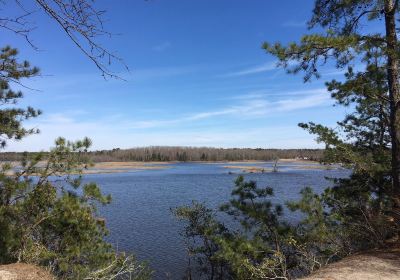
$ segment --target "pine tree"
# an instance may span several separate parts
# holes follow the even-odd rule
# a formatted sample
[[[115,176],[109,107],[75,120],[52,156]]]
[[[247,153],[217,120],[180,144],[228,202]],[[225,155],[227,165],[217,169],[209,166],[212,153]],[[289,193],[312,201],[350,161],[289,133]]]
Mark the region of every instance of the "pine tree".
[[[9,139],[20,140],[25,136],[30,134],[37,133],[38,129],[27,129],[22,126],[22,121],[36,117],[42,112],[40,110],[36,110],[31,107],[23,108],[17,108],[16,106],[19,100],[24,97],[22,91],[16,91],[11,89],[11,83],[22,85],[22,80],[25,78],[30,78],[38,75],[40,70],[36,67],[31,67],[28,61],[19,62],[17,59],[18,51],[10,46],[6,46],[0,50],[0,103],[3,107],[0,111],[0,145],[3,149]]]
[[[69,142],[61,137],[55,141],[56,146],[48,153],[25,153],[18,169],[5,162],[0,164],[0,263],[23,262],[46,266],[61,279],[108,279],[118,277],[129,277],[129,279],[149,279],[150,272],[146,265],[138,262],[132,256],[128,256],[115,251],[110,244],[105,241],[107,231],[104,220],[97,216],[96,205],[109,203],[111,198],[102,194],[98,186],[93,183],[82,184],[82,171],[90,165],[86,153],[92,142],[87,138],[74,142]],[[10,140],[20,139],[38,131],[24,128],[22,121],[38,116],[41,112],[30,107],[24,109],[16,107],[17,103],[23,96],[22,92],[11,90],[10,83],[21,84],[21,79],[33,77],[40,71],[25,61],[21,63],[17,59],[17,50],[10,47],[1,48],[0,101],[5,107],[0,110],[0,135],[2,148]]]
[[[339,104],[347,106],[351,104],[356,104],[356,112],[348,116],[339,124],[344,131],[347,139],[340,138],[338,133],[325,127],[313,123],[300,125],[318,135],[319,141],[327,143],[328,151],[339,160],[354,164],[360,170],[365,168],[367,172],[372,172],[368,178],[381,184],[380,191],[389,196],[390,200],[389,210],[395,223],[400,224],[400,97],[398,74],[399,68],[399,58],[396,21],[399,11],[398,0],[357,0],[353,1],[341,0],[316,0],[312,17],[308,24],[310,29],[319,27],[326,31],[321,34],[312,34],[303,36],[300,43],[292,43],[287,46],[283,46],[279,43],[272,44],[264,43],[264,49],[278,58],[281,66],[285,67],[289,73],[297,73],[301,71],[305,73],[304,80],[308,81],[313,77],[320,78],[318,65],[323,64],[331,59],[335,61],[337,69],[348,67],[345,84],[334,81],[328,84],[328,89]],[[370,33],[364,25],[379,22],[386,33]],[[365,65],[365,69],[357,71],[352,68],[354,64]],[[382,179],[390,177],[390,186]],[[387,163],[387,151],[391,156]],[[374,176],[380,172],[379,179]],[[291,66],[293,62],[297,62],[296,66]],[[366,151],[365,157],[361,154]]]

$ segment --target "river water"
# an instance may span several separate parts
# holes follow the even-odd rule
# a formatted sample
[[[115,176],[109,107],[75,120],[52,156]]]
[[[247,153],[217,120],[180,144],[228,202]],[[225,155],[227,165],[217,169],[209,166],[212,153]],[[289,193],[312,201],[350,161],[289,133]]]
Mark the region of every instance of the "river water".
[[[269,186],[274,188],[273,202],[282,203],[299,198],[299,191],[306,186],[312,187],[315,191],[320,192],[331,184],[325,177],[344,177],[349,175],[349,171],[342,169],[321,170],[315,169],[313,164],[279,163],[279,171],[274,173],[245,173],[240,169],[225,169],[227,165],[248,165],[260,167],[271,168],[272,162],[260,162],[256,163],[238,163],[234,164],[220,163],[175,163],[166,165],[167,169],[149,170],[122,173],[85,175],[86,180],[98,183],[104,194],[112,194],[112,203],[99,209],[101,214],[106,220],[110,233],[108,239],[118,250],[135,254],[139,260],[146,260],[155,271],[154,279],[182,279],[187,263],[185,247],[180,233],[184,226],[175,219],[170,210],[175,207],[189,204],[194,200],[205,203],[208,207],[217,209],[219,205],[228,201],[236,178],[240,174],[244,175],[246,180],[255,180],[259,186]],[[291,220],[296,218],[295,214],[287,213],[286,219]]]

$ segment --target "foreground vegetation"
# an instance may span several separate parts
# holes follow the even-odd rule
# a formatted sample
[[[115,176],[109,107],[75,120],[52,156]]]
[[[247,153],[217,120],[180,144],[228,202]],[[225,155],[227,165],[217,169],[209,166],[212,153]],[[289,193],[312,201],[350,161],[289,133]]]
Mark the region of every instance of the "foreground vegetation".
[[[309,187],[301,190],[301,200],[279,205],[274,203],[273,188],[260,186],[254,181],[246,182],[242,177],[238,177],[230,200],[216,212],[197,202],[173,210],[174,214],[185,223],[183,235],[186,239],[191,260],[187,275],[189,279],[194,275],[201,275],[208,279],[291,279],[308,274],[326,264],[365,249],[399,246],[400,220],[400,183],[399,179],[400,139],[400,126],[399,47],[397,40],[397,18],[399,11],[399,1],[389,0],[380,1],[366,0],[316,0],[312,18],[309,23],[309,28],[317,28],[318,33],[304,36],[299,43],[292,43],[287,46],[265,43],[264,49],[279,59],[280,65],[292,73],[305,72],[304,81],[320,76],[317,67],[332,61],[338,69],[344,69],[344,81],[333,80],[326,83],[327,89],[337,104],[347,107],[350,112],[334,129],[310,122],[298,125],[316,135],[317,141],[326,144],[323,163],[341,162],[353,170],[350,178],[332,179],[334,185],[318,195]],[[301,212],[303,219],[298,225],[287,224],[283,216],[285,206],[288,210]],[[237,227],[230,228],[220,221],[218,212],[224,213],[238,223]],[[384,33],[368,33],[368,28],[362,28],[369,23],[383,25]]]

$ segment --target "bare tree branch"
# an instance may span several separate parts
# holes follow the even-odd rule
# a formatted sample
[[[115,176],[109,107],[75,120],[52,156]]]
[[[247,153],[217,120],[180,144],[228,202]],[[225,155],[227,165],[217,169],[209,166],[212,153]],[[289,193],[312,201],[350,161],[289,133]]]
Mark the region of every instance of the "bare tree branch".
[[[68,37],[80,50],[84,55],[90,59],[101,72],[104,78],[114,78],[121,79],[121,77],[109,69],[112,62],[116,62],[122,65],[125,69],[129,71],[128,67],[119,56],[102,45],[98,40],[104,36],[110,37],[113,35],[104,29],[104,23],[103,16],[105,11],[94,8],[94,0],[35,0],[39,10],[44,12],[61,27]],[[39,48],[31,41],[31,33],[36,27],[34,23],[28,21],[28,18],[38,11],[27,9],[20,0],[14,0],[16,4],[21,10],[23,14],[12,17],[0,17],[0,27],[21,36],[36,50]],[[8,2],[0,1],[4,5],[9,5]]]

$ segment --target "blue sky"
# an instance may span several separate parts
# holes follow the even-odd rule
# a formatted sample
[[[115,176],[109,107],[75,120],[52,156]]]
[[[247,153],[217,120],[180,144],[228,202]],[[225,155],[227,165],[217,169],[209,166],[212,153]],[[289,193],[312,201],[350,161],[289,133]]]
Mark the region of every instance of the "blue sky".
[[[158,0],[98,1],[99,8],[106,9],[106,28],[117,35],[103,42],[109,49],[117,51],[129,67],[131,72],[126,72],[117,64],[110,65],[112,69],[119,72],[127,81],[104,80],[95,66],[72,44],[58,27],[39,12],[32,17],[38,27],[31,35],[40,52],[33,50],[23,40],[8,32],[0,40],[2,45],[9,44],[19,48],[21,58],[27,59],[41,68],[42,76],[24,83],[40,91],[24,90],[26,96],[20,105],[30,105],[43,110],[44,114],[36,119],[26,122],[26,127],[38,127],[42,133],[8,145],[7,151],[35,151],[49,149],[56,137],[61,136],[73,140],[88,136],[94,141],[93,149],[127,148],[141,146],[166,145],[232,147],[293,148],[311,148],[320,147],[307,132],[297,127],[297,123],[311,121],[332,126],[343,116],[345,110],[333,106],[324,85],[327,80],[341,77],[341,73],[329,66],[322,69],[322,79],[304,84],[301,75],[287,75],[284,71],[275,67],[276,60],[261,49],[261,44],[265,41],[286,43],[297,40],[307,32],[305,22],[310,17],[313,4],[311,0],[272,1],[262,0]]]

